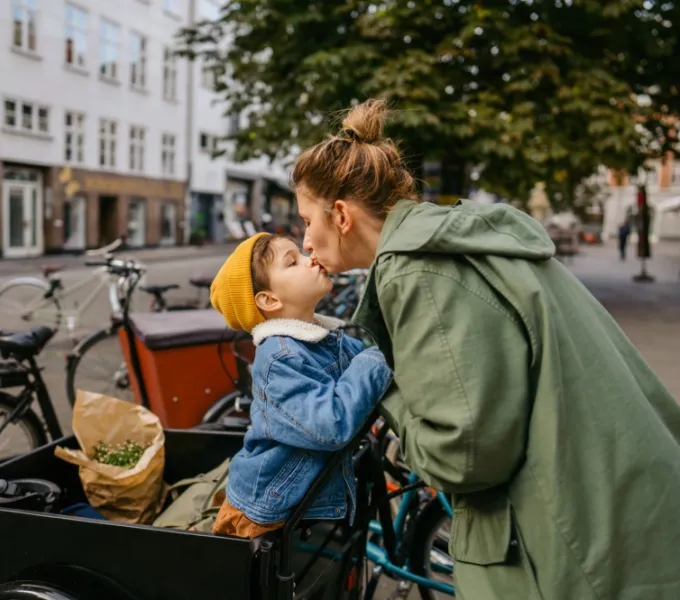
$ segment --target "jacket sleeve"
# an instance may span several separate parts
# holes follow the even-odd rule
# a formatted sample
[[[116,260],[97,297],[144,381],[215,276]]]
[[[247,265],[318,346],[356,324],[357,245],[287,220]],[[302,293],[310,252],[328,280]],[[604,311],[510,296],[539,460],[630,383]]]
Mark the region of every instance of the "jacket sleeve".
[[[493,487],[509,480],[524,456],[529,413],[529,344],[521,327],[500,304],[468,289],[451,277],[420,270],[405,276],[396,276],[382,286],[379,294],[385,322],[392,339],[396,384],[383,402],[381,409],[400,437],[402,450],[408,465],[431,486],[449,493],[467,493]]]
[[[320,451],[335,451],[347,445],[362,426],[384,394],[391,382],[392,374],[382,354],[376,348],[363,351],[353,358],[346,370],[337,381],[323,370],[296,354],[286,354],[274,358],[268,367],[264,392],[264,415],[266,436],[278,442],[298,448]]]

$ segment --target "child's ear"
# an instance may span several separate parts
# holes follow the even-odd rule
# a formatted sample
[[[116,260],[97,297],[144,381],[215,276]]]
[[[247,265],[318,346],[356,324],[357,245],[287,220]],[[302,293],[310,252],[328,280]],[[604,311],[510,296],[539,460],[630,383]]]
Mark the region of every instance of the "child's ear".
[[[263,314],[270,313],[280,310],[283,306],[282,302],[276,295],[269,291],[264,291],[256,293],[255,300],[256,305]]]

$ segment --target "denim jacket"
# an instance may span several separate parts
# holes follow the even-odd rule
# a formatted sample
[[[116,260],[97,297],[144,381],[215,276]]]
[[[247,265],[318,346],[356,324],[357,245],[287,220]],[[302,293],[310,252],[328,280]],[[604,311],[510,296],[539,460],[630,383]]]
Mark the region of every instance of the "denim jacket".
[[[228,501],[253,521],[263,524],[286,520],[317,478],[333,452],[342,450],[356,434],[390,385],[392,374],[382,354],[375,348],[365,350],[360,342],[339,331],[342,321],[317,315],[315,323],[284,319],[267,321],[253,329],[253,339],[257,347],[253,369],[253,400],[250,411],[251,427],[245,436],[244,446],[231,461],[227,490]],[[354,519],[356,496],[352,458],[349,451],[306,515],[310,519],[340,519],[348,515]]]

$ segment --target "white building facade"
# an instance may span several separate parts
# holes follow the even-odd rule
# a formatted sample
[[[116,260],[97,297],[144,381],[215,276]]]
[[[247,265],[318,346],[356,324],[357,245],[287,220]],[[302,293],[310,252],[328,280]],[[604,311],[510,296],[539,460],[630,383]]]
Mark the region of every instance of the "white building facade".
[[[0,47],[0,112],[1,250],[4,257],[17,257],[103,245],[123,235],[131,246],[149,246],[178,243],[183,239],[187,170],[186,145],[187,65],[172,56],[173,33],[187,22],[189,0],[17,0],[0,0],[0,38],[10,42]]]
[[[0,47],[0,256],[15,258],[96,247],[123,236],[131,247],[185,244],[196,233],[215,243],[242,234],[244,221],[258,223],[261,212],[276,212],[276,200],[286,192],[286,170],[263,159],[239,165],[211,155],[217,140],[242,124],[239,115],[224,115],[224,105],[216,105],[209,74],[204,73],[200,62],[190,63],[174,56],[176,30],[196,20],[218,17],[220,0],[0,0],[0,39],[8,41]]]
[[[286,169],[279,163],[270,164],[266,158],[252,160],[244,163],[235,163],[229,159],[229,153],[213,159],[213,150],[222,146],[220,139],[239,130],[246,123],[241,115],[228,112],[228,107],[215,95],[213,74],[198,60],[190,65],[190,87],[192,91],[190,129],[191,174],[189,180],[191,199],[187,206],[187,219],[191,224],[192,233],[209,241],[219,243],[226,239],[242,237],[252,231],[253,224],[260,225],[262,213],[271,213],[276,224],[286,224],[293,210],[292,195],[288,189]],[[190,21],[215,20],[219,18],[219,9],[224,4],[223,0],[191,0]]]

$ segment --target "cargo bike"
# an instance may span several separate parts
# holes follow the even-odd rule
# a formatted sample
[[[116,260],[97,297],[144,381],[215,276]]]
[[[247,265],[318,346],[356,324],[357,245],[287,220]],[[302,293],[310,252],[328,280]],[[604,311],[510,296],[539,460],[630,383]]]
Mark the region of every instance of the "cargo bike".
[[[306,522],[304,515],[340,461],[342,453],[332,454],[324,470],[282,530],[252,540],[143,525],[131,525],[60,513],[62,507],[85,502],[77,467],[55,458],[56,445],[77,448],[75,437],[68,437],[0,465],[0,600],[205,600],[279,600],[308,599],[350,600],[361,598],[365,552],[370,512],[370,485],[357,486],[357,516],[351,526],[348,520]],[[194,430],[165,430],[165,481],[173,482],[205,472],[237,452],[243,441],[241,433]],[[354,440],[356,473],[360,482],[369,480],[371,454],[363,432]]]

